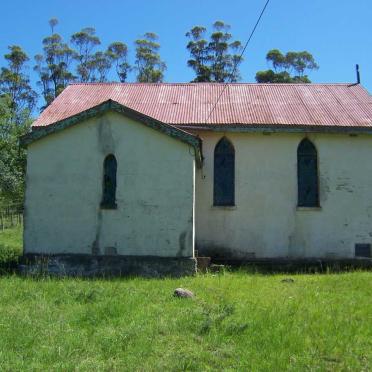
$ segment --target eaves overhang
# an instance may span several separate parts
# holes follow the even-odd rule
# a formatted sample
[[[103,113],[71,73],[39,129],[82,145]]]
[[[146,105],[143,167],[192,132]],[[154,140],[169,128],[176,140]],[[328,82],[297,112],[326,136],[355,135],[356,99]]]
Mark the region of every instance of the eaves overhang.
[[[185,124],[176,126],[179,128],[190,130],[201,131],[224,132],[256,133],[318,133],[351,134],[372,134],[372,123],[363,126],[329,125],[290,124],[246,124],[220,124],[216,125],[210,124],[193,124],[189,125]]]

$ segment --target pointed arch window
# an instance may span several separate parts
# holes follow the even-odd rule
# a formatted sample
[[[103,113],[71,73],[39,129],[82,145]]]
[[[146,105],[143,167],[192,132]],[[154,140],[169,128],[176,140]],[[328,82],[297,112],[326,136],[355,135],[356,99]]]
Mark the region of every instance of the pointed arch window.
[[[297,150],[298,190],[298,207],[319,207],[319,192],[318,169],[318,160],[317,151],[313,143],[309,140],[305,138],[300,143]]]
[[[117,162],[115,157],[112,153],[104,158],[103,171],[103,189],[101,205],[102,208],[112,209],[116,209],[116,186],[117,166]]]
[[[214,151],[214,206],[235,206],[235,151],[231,142],[224,136],[217,144]]]

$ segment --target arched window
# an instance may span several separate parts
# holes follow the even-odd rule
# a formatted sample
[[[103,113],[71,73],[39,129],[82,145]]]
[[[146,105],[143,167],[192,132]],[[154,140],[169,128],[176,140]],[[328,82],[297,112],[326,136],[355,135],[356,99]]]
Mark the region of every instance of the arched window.
[[[319,207],[318,177],[318,169],[317,150],[311,141],[305,138],[300,143],[297,150],[298,188],[298,206],[303,207]]]
[[[111,154],[105,157],[103,168],[103,193],[102,198],[101,207],[105,208],[109,208],[111,209],[116,208],[116,183],[117,163],[116,159],[114,155]]]
[[[235,151],[233,146],[227,138],[223,137],[216,145],[214,153],[214,206],[233,206],[235,203],[234,197],[235,191]]]

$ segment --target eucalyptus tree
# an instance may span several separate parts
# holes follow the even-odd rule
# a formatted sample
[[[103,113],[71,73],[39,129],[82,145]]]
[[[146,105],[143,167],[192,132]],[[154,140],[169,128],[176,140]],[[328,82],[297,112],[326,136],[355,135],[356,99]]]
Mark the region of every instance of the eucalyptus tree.
[[[47,106],[64,89],[69,82],[73,81],[75,77],[70,70],[71,65],[75,57],[75,53],[58,33],[53,33],[49,36],[45,37],[42,41],[43,49],[43,53],[35,56],[36,65],[35,65],[34,69],[40,77],[38,83],[41,87],[43,96]],[[53,22],[52,30],[57,23]],[[52,24],[52,20],[48,23]]]
[[[19,147],[19,137],[28,131],[32,120],[29,114],[24,111],[21,116],[14,118],[14,106],[10,95],[2,95],[0,98],[0,202],[8,204],[15,202],[21,202],[23,198],[25,182],[26,154],[25,149]]]
[[[109,45],[107,50],[107,54],[111,60],[115,67],[115,70],[120,82],[124,82],[127,80],[128,74],[132,69],[128,61],[128,48],[126,44],[122,42],[114,42]]]
[[[256,72],[256,81],[260,83],[309,83],[311,82],[306,72],[310,72],[319,68],[312,54],[307,51],[302,51],[298,52],[290,51],[284,54],[278,49],[272,49],[267,53],[266,58],[267,62],[272,65],[272,69]]]
[[[98,51],[93,55],[90,63],[91,75],[91,81],[106,82],[108,77],[108,75],[112,65],[112,61],[109,54],[105,52]]]
[[[9,52],[4,55],[4,58],[7,63],[7,66],[1,68],[0,77],[0,95],[5,95],[9,97],[11,108],[12,117],[16,122],[20,122],[24,116],[30,115],[35,107],[37,99],[37,93],[31,88],[30,79],[27,73],[27,66],[26,64],[30,59],[20,46],[14,45],[8,46]]]
[[[186,35],[190,40],[187,45],[187,49],[189,50],[191,58],[187,62],[188,66],[192,68],[196,75],[194,82],[211,82],[211,71],[210,64],[211,58],[209,54],[208,46],[208,42],[205,37],[206,32],[206,28],[202,26],[194,26]]]
[[[157,40],[158,40],[158,36],[155,33],[149,32],[144,34],[143,38],[135,40],[136,53],[135,68],[137,70],[137,74],[136,78],[137,82],[148,82],[153,83],[162,82],[164,78],[164,72],[166,69],[166,64],[162,61],[159,53],[160,45]]]
[[[8,46],[9,52],[4,55],[6,66],[1,68],[0,77],[0,201],[8,203],[22,200],[24,188],[24,179],[26,160],[25,150],[19,147],[19,136],[27,132],[32,120],[32,114],[36,104],[37,98],[36,92],[32,89],[27,71],[27,64],[29,58],[22,48],[16,45]]]
[[[240,79],[239,64],[242,60],[241,51],[241,42],[237,40],[232,40],[232,34],[229,32],[230,26],[222,21],[216,21],[212,27],[212,31],[208,39],[207,30],[204,26],[195,26],[185,35],[190,39],[186,47],[190,54],[190,58],[187,63],[194,71],[196,75],[193,82],[235,82]]]
[[[71,43],[76,49],[76,53],[75,57],[77,61],[77,77],[80,82],[88,82],[94,80],[94,72],[96,68],[95,60],[94,49],[101,44],[99,37],[95,34],[96,32],[94,28],[90,27],[85,27],[81,31],[74,33],[71,37]]]

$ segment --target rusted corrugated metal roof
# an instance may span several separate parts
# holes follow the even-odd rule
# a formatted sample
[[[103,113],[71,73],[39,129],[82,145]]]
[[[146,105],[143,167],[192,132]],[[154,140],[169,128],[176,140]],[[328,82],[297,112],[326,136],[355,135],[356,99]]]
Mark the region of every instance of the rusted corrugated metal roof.
[[[265,84],[243,83],[231,84],[203,83],[169,83],[153,84],[131,83],[84,83],[69,85],[42,113],[32,126],[46,126],[79,113],[110,99],[130,108],[168,124],[193,126],[218,125],[267,125],[372,127],[372,98],[362,86],[353,84]],[[216,106],[216,101],[221,96]]]

